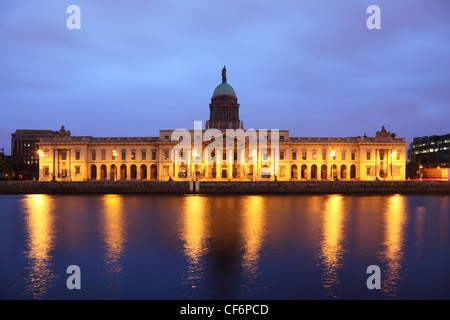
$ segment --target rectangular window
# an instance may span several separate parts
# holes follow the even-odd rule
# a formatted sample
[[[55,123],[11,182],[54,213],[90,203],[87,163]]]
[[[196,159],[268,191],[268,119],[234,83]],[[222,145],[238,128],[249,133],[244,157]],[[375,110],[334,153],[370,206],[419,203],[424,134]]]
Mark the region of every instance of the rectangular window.
[[[121,152],[121,156],[122,160],[126,160],[126,151],[125,150]]]
[[[49,174],[49,167],[44,167],[44,176],[48,176]]]
[[[75,160],[80,160],[80,151],[75,151]]]
[[[156,160],[156,151],[152,151],[152,160]]]
[[[263,160],[268,160],[268,155],[269,154],[265,153],[263,155]]]
[[[164,160],[169,160],[169,153],[170,152],[166,151],[164,153]]]
[[[280,140],[284,140],[284,136],[280,136]]]
[[[326,151],[323,151],[322,154],[322,160],[326,160],[327,156],[326,158]]]
[[[351,160],[353,160],[354,161],[356,157],[356,156],[355,152],[352,152],[351,155]]]
[[[369,150],[366,155],[366,159],[369,160],[371,159],[371,153]]]
[[[137,152],[133,151],[131,153],[131,160],[135,160],[136,158],[136,153]]]
[[[302,153],[302,160],[306,160],[307,158],[307,153],[308,152],[304,151]]]
[[[62,152],[61,155],[61,160],[64,161],[66,160],[67,154],[66,152]]]
[[[142,160],[146,160],[146,151],[142,151],[141,155],[142,159]]]
[[[380,151],[380,161],[383,161],[384,159],[384,152],[382,151]]]
[[[103,150],[101,152],[101,158],[102,160],[106,160],[106,152],[107,151]]]
[[[165,139],[168,140],[169,138],[169,136],[165,136]]]
[[[343,152],[341,154],[341,160],[344,160],[342,161],[346,160],[346,154],[347,153]]]
[[[292,152],[292,160],[296,160],[296,152]]]
[[[284,160],[284,151],[280,151],[280,160]]]
[[[371,174],[371,167],[367,167],[366,170],[366,175],[370,176]]]
[[[91,155],[92,162],[93,161],[97,160],[96,159],[96,153],[94,150]]]
[[[400,160],[401,158],[400,152],[397,152],[397,160]]]
[[[75,169],[75,173],[76,175],[80,175],[80,166],[76,166]]]
[[[316,160],[317,158],[317,152],[315,151],[313,151],[313,159]]]

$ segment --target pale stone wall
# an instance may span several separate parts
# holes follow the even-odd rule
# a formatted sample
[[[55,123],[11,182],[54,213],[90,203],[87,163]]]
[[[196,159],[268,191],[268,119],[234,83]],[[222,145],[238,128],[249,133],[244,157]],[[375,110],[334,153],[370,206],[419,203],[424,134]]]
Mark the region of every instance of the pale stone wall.
[[[327,181],[323,182],[317,181],[256,181],[252,182],[236,181],[225,181],[221,182],[213,181],[182,182],[176,181],[166,181],[162,182],[152,181],[95,181],[73,182],[49,181],[51,182],[37,181],[0,181],[0,194],[132,194],[187,194],[191,193],[208,194],[446,194],[450,194],[450,181],[407,181]]]
[[[231,180],[252,181],[331,180],[335,178],[339,180],[404,180],[406,172],[406,144],[403,139],[390,139],[390,141],[378,141],[374,138],[291,138],[288,131],[280,130],[278,134],[280,141],[274,144],[270,143],[271,132],[257,131],[258,135],[268,136],[267,149],[253,149],[247,141],[243,149],[226,149],[226,141],[224,137],[224,149],[216,154],[216,161],[206,158],[192,165],[193,155],[190,149],[183,148],[183,158],[176,155],[175,149],[179,142],[171,141],[172,130],[160,130],[160,137],[148,138],[111,138],[67,137],[41,140],[39,145],[43,153],[40,159],[39,177],[41,181],[77,181],[100,180],[149,180],[166,181],[170,179],[176,181],[211,180],[224,181]],[[189,134],[193,143],[195,134],[203,133],[190,130]],[[235,164],[235,154],[237,159],[244,159],[244,164]],[[199,145],[204,150],[208,144],[204,142]],[[117,150],[118,156],[113,159],[113,150]],[[255,158],[250,157],[253,151],[258,152]],[[114,166],[118,174],[114,175]],[[215,170],[216,177],[212,177]]]

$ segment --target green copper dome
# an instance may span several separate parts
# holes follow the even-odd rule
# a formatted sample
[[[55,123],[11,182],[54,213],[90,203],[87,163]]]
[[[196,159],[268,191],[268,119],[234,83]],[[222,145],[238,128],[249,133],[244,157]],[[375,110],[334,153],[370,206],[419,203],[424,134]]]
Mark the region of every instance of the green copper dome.
[[[222,83],[216,87],[216,88],[214,91],[213,96],[226,95],[236,97],[236,94],[233,88],[227,83],[226,72],[226,68],[224,65],[224,68],[222,70]]]
[[[227,95],[231,96],[236,97],[236,94],[234,90],[228,83],[224,82],[219,85],[218,85],[214,91],[213,96],[223,95]]]

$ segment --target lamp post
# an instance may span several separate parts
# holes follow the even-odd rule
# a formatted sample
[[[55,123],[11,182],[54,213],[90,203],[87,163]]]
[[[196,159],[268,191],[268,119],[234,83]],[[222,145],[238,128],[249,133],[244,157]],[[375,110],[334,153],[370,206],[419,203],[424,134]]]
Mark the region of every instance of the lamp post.
[[[331,173],[332,180],[334,180],[334,171],[333,162],[335,155],[335,150],[332,150],[330,155],[332,160]]]
[[[113,157],[114,155],[115,164],[115,168],[114,181],[117,181],[117,158],[118,154],[116,150],[114,149],[112,152]]]
[[[393,174],[393,165],[394,157],[396,157],[397,153],[398,152],[394,149],[391,153],[391,178],[394,179]]]

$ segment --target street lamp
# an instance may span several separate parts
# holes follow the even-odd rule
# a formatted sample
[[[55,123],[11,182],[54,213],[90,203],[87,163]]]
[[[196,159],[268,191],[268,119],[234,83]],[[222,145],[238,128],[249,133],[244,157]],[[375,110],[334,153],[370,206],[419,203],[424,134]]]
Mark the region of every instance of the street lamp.
[[[394,149],[391,154],[391,176],[393,180],[393,165],[394,157],[398,156],[397,155],[397,151]]]
[[[332,180],[334,180],[334,173],[333,162],[335,155],[335,150],[332,150],[330,155],[332,160],[331,173]]]
[[[112,150],[112,155],[114,156],[115,164],[115,170],[114,181],[117,181],[117,158],[118,154],[116,150],[114,150],[116,149]]]

